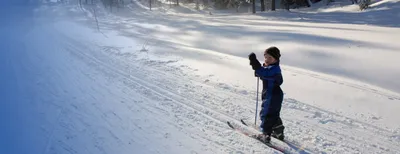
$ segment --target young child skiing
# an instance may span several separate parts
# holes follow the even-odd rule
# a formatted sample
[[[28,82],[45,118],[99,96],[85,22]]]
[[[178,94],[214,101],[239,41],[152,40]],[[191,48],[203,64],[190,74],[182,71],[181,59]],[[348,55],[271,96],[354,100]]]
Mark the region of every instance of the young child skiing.
[[[255,72],[255,75],[263,81],[262,100],[260,115],[261,122],[260,127],[263,133],[258,135],[256,138],[264,142],[268,142],[271,140],[271,136],[284,141],[284,136],[283,132],[285,127],[283,126],[282,121],[280,117],[281,106],[283,101],[283,92],[280,86],[283,82],[283,78],[281,72],[280,65],[279,67],[280,50],[276,47],[271,47],[266,49],[264,53],[265,62],[262,67],[260,63],[257,59],[256,55],[252,52],[249,56],[250,64]]]

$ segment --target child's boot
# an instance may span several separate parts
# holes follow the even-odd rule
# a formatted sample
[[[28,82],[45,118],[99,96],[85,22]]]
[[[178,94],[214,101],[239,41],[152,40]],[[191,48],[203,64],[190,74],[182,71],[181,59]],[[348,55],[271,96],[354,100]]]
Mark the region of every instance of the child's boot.
[[[260,134],[259,133],[256,137],[256,139],[257,139],[265,143],[270,143],[271,138],[270,135]]]
[[[280,125],[273,128],[273,130],[272,137],[276,138],[282,141],[284,140],[284,126],[282,125]]]

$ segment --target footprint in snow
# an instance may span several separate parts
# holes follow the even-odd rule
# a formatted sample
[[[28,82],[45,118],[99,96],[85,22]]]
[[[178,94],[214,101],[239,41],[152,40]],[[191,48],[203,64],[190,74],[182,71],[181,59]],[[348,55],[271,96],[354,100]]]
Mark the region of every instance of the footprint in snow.
[[[230,88],[227,84],[221,83],[217,84],[224,89],[230,89]]]
[[[170,134],[169,133],[165,133],[164,136],[164,138],[169,138],[170,136]]]
[[[372,116],[371,119],[376,120],[380,120],[381,118],[380,117]]]
[[[238,92],[244,95],[248,95],[248,91],[244,90],[242,90],[240,91]]]
[[[326,124],[330,122],[334,123],[335,122],[337,121],[330,119],[322,119],[324,120],[320,120],[318,121],[322,124]]]
[[[392,138],[392,139],[396,141],[396,140],[400,142],[400,135],[394,135],[390,137]]]
[[[313,118],[322,118],[322,113],[318,112],[315,112]]]

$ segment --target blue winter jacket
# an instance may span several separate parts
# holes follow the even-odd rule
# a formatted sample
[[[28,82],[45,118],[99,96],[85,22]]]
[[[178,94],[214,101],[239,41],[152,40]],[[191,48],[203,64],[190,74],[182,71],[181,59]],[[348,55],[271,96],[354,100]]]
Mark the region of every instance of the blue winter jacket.
[[[266,116],[279,116],[283,99],[283,92],[280,86],[283,82],[283,78],[281,72],[280,66],[279,65],[279,61],[266,67],[262,67],[256,70],[255,71],[255,75],[259,77],[263,82],[262,98],[262,102],[260,114],[260,117],[262,121],[261,125],[263,125]]]

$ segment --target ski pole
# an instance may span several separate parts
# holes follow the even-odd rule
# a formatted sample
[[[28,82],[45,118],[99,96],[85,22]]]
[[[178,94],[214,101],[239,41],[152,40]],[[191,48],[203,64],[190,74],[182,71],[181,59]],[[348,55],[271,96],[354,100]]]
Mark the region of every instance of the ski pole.
[[[259,86],[259,76],[257,79],[257,86],[256,101],[256,105],[255,120],[255,127],[257,127],[257,123],[256,125],[257,121],[258,107],[258,100]]]

